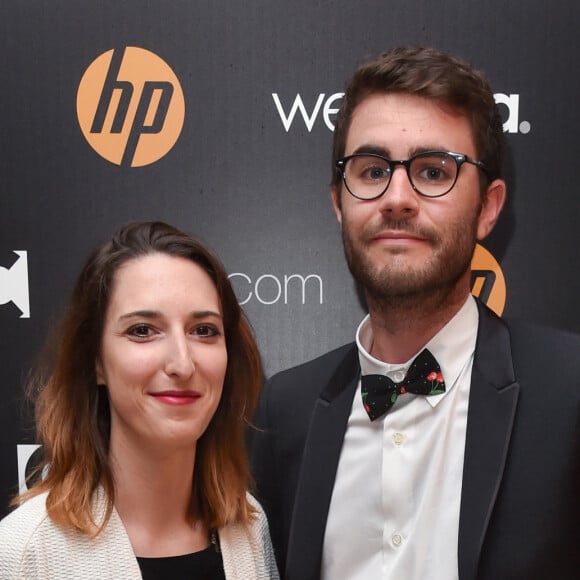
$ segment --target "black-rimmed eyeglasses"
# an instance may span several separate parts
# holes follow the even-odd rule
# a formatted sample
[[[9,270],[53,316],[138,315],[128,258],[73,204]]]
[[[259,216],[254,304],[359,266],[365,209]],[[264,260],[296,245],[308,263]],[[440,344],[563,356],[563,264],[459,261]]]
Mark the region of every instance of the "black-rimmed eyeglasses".
[[[397,165],[404,166],[413,189],[420,195],[433,198],[445,195],[453,188],[457,180],[460,168],[465,163],[473,164],[485,172],[485,164],[464,154],[445,151],[424,151],[405,160],[391,160],[381,155],[369,153],[359,153],[341,158],[336,161],[336,167],[342,176],[346,187],[353,196],[362,200],[370,200],[378,198],[385,193],[390,183],[393,172]]]

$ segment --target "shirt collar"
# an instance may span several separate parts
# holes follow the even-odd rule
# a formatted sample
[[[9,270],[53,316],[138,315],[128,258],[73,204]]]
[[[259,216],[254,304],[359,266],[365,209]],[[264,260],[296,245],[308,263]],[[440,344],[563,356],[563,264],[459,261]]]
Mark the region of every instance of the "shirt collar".
[[[424,348],[428,348],[437,360],[440,366],[446,385],[446,392],[440,395],[431,396],[426,399],[433,407],[453,388],[466,365],[472,358],[475,348],[479,318],[476,302],[470,294],[462,307],[446,325],[422,347],[406,362],[394,364],[378,360],[369,353],[369,349],[372,344],[372,331],[369,321],[369,314],[361,321],[356,333],[356,339],[362,375],[371,374],[379,374],[387,376],[396,382],[401,380],[394,375],[402,370],[406,372],[415,358]]]

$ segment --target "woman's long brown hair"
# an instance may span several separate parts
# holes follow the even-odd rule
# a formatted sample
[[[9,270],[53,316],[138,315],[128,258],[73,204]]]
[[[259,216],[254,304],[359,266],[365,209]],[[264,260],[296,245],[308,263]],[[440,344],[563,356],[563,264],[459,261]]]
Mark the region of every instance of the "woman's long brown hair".
[[[190,517],[214,529],[233,522],[248,523],[254,511],[245,496],[250,476],[244,441],[245,428],[253,416],[262,380],[261,359],[247,319],[239,305],[225,271],[219,260],[203,245],[178,229],[161,222],[133,222],[124,226],[107,242],[96,249],[88,259],[78,278],[62,321],[49,345],[53,353],[48,364],[41,366],[27,388],[34,402],[38,440],[43,445],[44,457],[37,471],[46,473],[44,479],[38,478],[28,491],[17,497],[16,504],[47,490],[47,514],[62,527],[77,529],[91,536],[98,534],[108,522],[115,502],[115,487],[109,460],[110,411],[106,388],[97,384],[95,365],[100,353],[100,345],[106,311],[110,300],[115,273],[121,265],[130,260],[156,253],[186,258],[199,265],[209,274],[216,287],[223,311],[228,362],[221,401],[206,431],[197,443]],[[105,492],[105,516],[97,521],[93,512],[94,494],[99,487]]]

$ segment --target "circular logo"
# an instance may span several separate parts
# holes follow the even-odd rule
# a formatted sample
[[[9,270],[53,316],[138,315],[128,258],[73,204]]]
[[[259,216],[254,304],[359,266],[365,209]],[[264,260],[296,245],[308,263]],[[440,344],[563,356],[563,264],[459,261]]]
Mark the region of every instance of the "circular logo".
[[[506,301],[506,285],[503,273],[499,264],[491,253],[481,245],[477,244],[474,253],[471,264],[471,284],[472,294],[481,300],[500,317],[502,315]]]
[[[185,101],[179,80],[168,64],[157,55],[146,49],[130,46],[123,49],[112,49],[98,56],[88,67],[82,77],[77,92],[77,117],[84,136],[93,149],[104,158],[117,165],[136,167],[151,164],[167,154],[177,141],[183,126],[185,114]]]

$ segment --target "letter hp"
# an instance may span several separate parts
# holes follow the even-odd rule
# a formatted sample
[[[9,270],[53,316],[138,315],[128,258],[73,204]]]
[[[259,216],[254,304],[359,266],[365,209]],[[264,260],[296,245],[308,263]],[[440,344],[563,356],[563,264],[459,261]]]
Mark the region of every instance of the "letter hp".
[[[87,68],[80,82],[77,97],[77,114],[82,132],[93,149],[106,159],[118,165],[135,167],[150,164],[161,158],[173,147],[183,127],[185,108],[183,93],[178,79],[170,67],[159,57],[150,51],[134,46],[109,51],[101,55]]]

